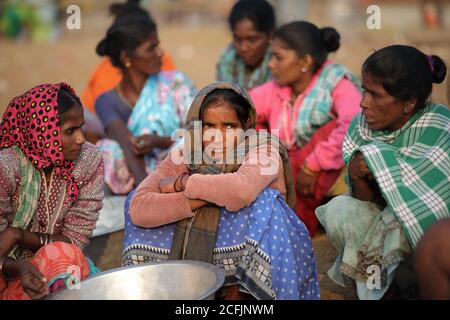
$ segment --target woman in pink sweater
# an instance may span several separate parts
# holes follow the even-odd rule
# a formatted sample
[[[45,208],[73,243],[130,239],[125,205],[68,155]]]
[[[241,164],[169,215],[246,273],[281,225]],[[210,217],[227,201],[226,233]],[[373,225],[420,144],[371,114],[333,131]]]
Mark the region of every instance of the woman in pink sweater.
[[[272,57],[269,64],[274,80],[253,89],[250,93],[257,110],[257,129],[269,129],[272,134],[276,135],[288,149],[296,183],[297,203],[296,213],[307,226],[311,235],[315,233],[318,223],[314,213],[316,207],[320,205],[340,176],[344,166],[342,158],[342,142],[347,129],[352,119],[359,111],[360,94],[359,82],[353,74],[344,67],[327,60],[328,53],[338,50],[340,36],[334,28],[319,28],[308,22],[298,21],[284,25],[275,32]]]
[[[126,206],[124,265],[128,265],[168,259],[189,259],[210,262],[222,268],[226,275],[224,296],[231,299],[244,297],[244,292],[260,299],[318,299],[319,293],[313,250],[307,230],[289,206],[294,207],[295,197],[287,151],[271,135],[257,134],[255,130],[256,114],[253,104],[245,90],[234,84],[216,83],[201,90],[193,101],[187,117],[189,127],[184,136],[184,145],[177,148],[149,175],[129,197]]]

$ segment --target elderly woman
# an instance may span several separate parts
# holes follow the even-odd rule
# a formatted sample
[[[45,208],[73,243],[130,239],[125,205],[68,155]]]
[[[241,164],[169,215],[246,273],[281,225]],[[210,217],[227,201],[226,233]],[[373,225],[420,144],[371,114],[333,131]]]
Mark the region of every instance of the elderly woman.
[[[328,275],[338,284],[355,285],[360,299],[381,299],[393,282],[395,271],[401,262],[408,261],[425,232],[433,223],[450,216],[450,191],[448,187],[450,140],[449,128],[450,114],[448,107],[428,102],[432,89],[432,83],[441,83],[445,78],[446,66],[439,57],[426,55],[413,47],[393,45],[374,52],[364,63],[362,69],[363,98],[361,102],[361,112],[353,121],[347,133],[343,146],[344,160],[349,168],[347,180],[351,195],[338,197],[316,210],[317,216],[324,226],[333,245],[338,252],[338,256]]]
[[[98,97],[95,103],[96,110],[105,130],[107,138],[100,140],[97,144],[105,159],[105,183],[114,194],[127,194],[136,186],[153,170],[172,144],[171,134],[177,129],[184,126],[185,115],[194,95],[194,89],[191,81],[182,73],[174,71],[161,71],[161,62],[162,53],[155,23],[148,17],[133,17],[118,18],[108,30],[106,36],[97,46],[97,53],[102,56],[108,56],[113,65],[121,69],[122,73],[122,79],[116,87]]]
[[[312,245],[306,228],[288,205],[294,206],[295,199],[287,152],[273,136],[259,135],[254,131],[256,113],[252,103],[246,92],[235,84],[217,83],[206,87],[197,95],[188,113],[189,130],[184,139],[184,146],[174,150],[170,157],[166,158],[156,170],[149,175],[137,189],[126,208],[126,218],[124,264],[129,265],[164,259],[190,259],[210,262],[225,270],[226,278],[224,294],[226,299],[243,298],[246,293],[260,299],[319,299],[319,289]]]
[[[346,191],[343,179],[344,164],[342,158],[342,143],[347,128],[359,109],[358,105],[361,98],[359,90],[359,80],[346,68],[327,59],[329,53],[338,50],[340,43],[340,36],[334,28],[319,28],[313,24],[302,21],[297,21],[282,26],[275,32],[272,47],[272,55],[269,64],[273,76],[273,80],[250,91],[251,96],[255,103],[258,116],[258,129],[269,129],[272,134],[276,134],[288,149],[296,183],[297,203],[296,212],[309,229],[311,235],[315,234],[318,224],[315,214],[315,209],[324,202],[326,198]]]
[[[274,10],[271,4],[265,0],[241,0],[236,3],[232,9],[228,20],[230,28],[233,34],[233,42],[229,44],[221,56],[217,65],[217,75],[216,77],[218,81],[233,82],[247,89],[263,84],[271,79],[271,75],[268,65],[271,53],[270,46],[270,42],[275,26],[275,15]]]
[[[85,278],[91,273],[95,271],[95,267],[85,258],[81,250],[88,242],[97,221],[103,198],[103,159],[94,146],[86,143],[81,128],[84,124],[83,109],[79,99],[68,85],[60,83],[40,85],[13,99],[6,110],[0,125],[0,299],[35,299],[44,298],[49,292]]]

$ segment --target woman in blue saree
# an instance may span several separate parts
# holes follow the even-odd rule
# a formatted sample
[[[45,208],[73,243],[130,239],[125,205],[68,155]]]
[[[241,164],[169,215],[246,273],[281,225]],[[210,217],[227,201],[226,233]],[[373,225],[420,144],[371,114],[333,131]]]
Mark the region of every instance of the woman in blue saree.
[[[270,135],[254,131],[256,112],[252,102],[245,90],[235,84],[217,83],[206,87],[198,93],[189,110],[187,118],[189,129],[184,137],[184,145],[177,148],[149,175],[129,197],[125,207],[125,232],[123,264],[128,265],[171,259],[189,259],[209,262],[224,270],[226,279],[223,291],[226,299],[239,299],[248,294],[258,299],[318,299],[320,295],[313,250],[307,229],[291,208],[295,206],[295,197],[287,151]]]

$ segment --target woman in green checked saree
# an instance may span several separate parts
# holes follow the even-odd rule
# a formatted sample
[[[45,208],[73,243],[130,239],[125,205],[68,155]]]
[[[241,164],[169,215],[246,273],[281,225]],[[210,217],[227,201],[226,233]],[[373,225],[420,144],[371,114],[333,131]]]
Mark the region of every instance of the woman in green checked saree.
[[[85,278],[97,270],[83,254],[81,250],[88,241],[96,224],[102,204],[103,194],[103,163],[101,155],[93,146],[87,143],[81,129],[84,123],[83,110],[79,99],[71,88],[65,83],[40,85],[11,100],[0,123],[0,299],[40,299],[60,288]]]
[[[375,52],[363,63],[362,74],[364,92],[361,104],[362,111],[353,121],[349,128],[343,144],[343,156],[348,168],[347,182],[350,189],[350,195],[338,197],[316,210],[316,214],[325,228],[332,243],[338,252],[338,256],[328,275],[338,284],[355,286],[360,299],[381,299],[393,283],[396,269],[401,262],[408,262],[424,232],[436,221],[449,217],[450,191],[448,187],[450,172],[450,110],[445,106],[429,102],[428,98],[432,90],[432,83],[441,83],[445,78],[446,66],[439,57],[426,55],[413,47],[394,45]]]

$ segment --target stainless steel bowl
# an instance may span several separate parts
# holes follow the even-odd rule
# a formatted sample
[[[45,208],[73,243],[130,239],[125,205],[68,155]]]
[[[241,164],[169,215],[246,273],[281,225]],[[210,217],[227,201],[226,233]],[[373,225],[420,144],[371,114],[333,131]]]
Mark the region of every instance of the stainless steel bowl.
[[[97,275],[80,282],[80,289],[65,289],[49,296],[47,299],[54,300],[201,300],[213,298],[213,294],[224,284],[224,275],[223,271],[211,264],[197,261],[185,260],[181,261],[168,261],[114,269]]]

